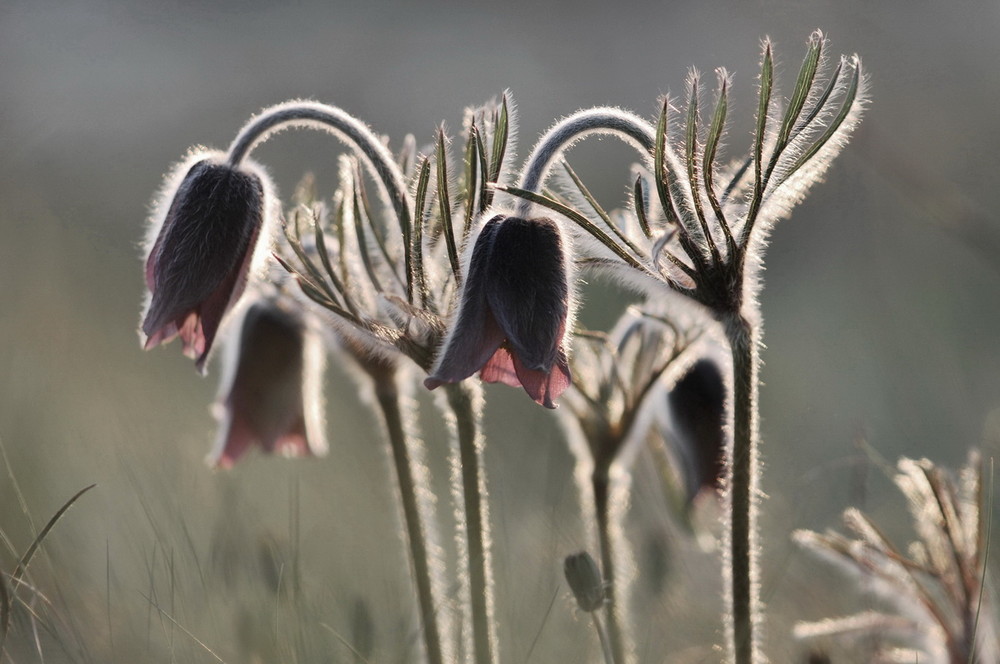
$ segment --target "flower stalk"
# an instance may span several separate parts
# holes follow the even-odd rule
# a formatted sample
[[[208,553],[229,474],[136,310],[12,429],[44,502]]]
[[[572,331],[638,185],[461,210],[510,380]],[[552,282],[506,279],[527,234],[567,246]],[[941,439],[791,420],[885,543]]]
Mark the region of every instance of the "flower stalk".
[[[430,547],[434,546],[427,523],[431,517],[421,505],[419,495],[421,488],[415,476],[414,465],[422,463],[423,452],[421,439],[409,435],[405,425],[395,367],[373,364],[364,368],[373,380],[376,399],[385,426],[396,477],[413,574],[420,610],[425,651],[429,664],[443,664],[449,661],[444,655],[437,611],[438,603],[435,597],[433,562]]]
[[[727,490],[730,506],[730,527],[726,533],[730,575],[733,640],[733,651],[736,662],[753,662],[759,659],[755,652],[757,639],[755,633],[759,619],[758,600],[755,589],[759,586],[758,547],[756,540],[757,500],[759,476],[758,425],[758,397],[759,329],[742,316],[734,315],[725,321],[724,326],[731,350],[733,363],[733,450],[727,472]]]
[[[569,446],[577,461],[576,477],[582,508],[591,527],[588,535],[595,539],[607,583],[604,599],[608,611],[607,626],[609,646],[619,664],[635,662],[636,652],[631,626],[629,582],[632,553],[623,526],[631,489],[631,468],[638,451],[647,444],[656,420],[655,412],[666,402],[666,394],[695,350],[694,343],[702,335],[700,326],[660,312],[630,308],[623,315],[610,334],[577,331],[578,351],[573,359],[574,384],[567,394],[560,412]]]
[[[612,503],[615,489],[610,478],[610,469],[603,463],[593,471],[591,480],[601,557],[601,564],[604,575],[609,581],[606,591],[607,623],[607,634],[602,636],[602,646],[612,654],[612,661],[623,664],[632,661],[628,654],[630,650],[626,627],[628,612],[622,601],[622,594],[616,586],[616,582],[620,583],[621,575],[615,562],[621,553],[619,544],[625,544],[616,518],[617,514]],[[595,625],[600,633],[603,631],[595,616]]]
[[[579,610],[591,614],[593,623],[599,639],[605,664],[615,664],[616,660],[610,638],[599,616],[600,609],[606,607],[607,593],[607,586],[597,565],[589,553],[584,551],[568,556],[564,559],[564,574],[576,599]],[[621,664],[622,659],[616,661]]]
[[[492,569],[491,565],[489,519],[486,479],[482,466],[485,440],[481,433],[482,389],[476,383],[463,382],[444,386],[447,402],[454,418],[452,423],[454,438],[452,448],[453,492],[457,494],[455,502],[463,507],[465,524],[460,524],[457,539],[460,557],[464,557],[467,563],[467,592],[471,608],[473,653],[476,664],[492,664],[497,661]]]
[[[452,296],[460,281],[452,259],[457,257],[459,238],[450,233],[452,204],[447,184],[449,179],[443,134],[439,134],[435,169],[427,157],[414,172],[416,183],[413,212],[406,219],[417,219],[412,239],[405,236],[407,281],[405,289],[398,279],[400,259],[381,241],[363,191],[363,182],[357,168],[349,164],[342,171],[338,199],[345,212],[332,217],[336,233],[324,233],[321,228],[332,220],[326,215],[314,214],[317,253],[304,245],[296,224],[287,238],[304,270],[291,269],[308,297],[336,314],[333,320],[344,335],[358,343],[360,352],[391,358],[404,354],[425,372],[431,372],[433,354],[440,346],[446,329],[439,312]],[[451,447],[453,496],[459,523],[456,539],[459,557],[468,567],[460,576],[461,605],[466,615],[462,652],[470,653],[478,664],[493,664],[497,647],[493,620],[486,482],[482,469],[483,438],[481,432],[482,393],[479,388],[449,384],[441,407],[451,427],[453,442]],[[358,148],[372,152],[364,158],[377,167],[380,162],[393,179],[403,180],[402,169],[388,162],[383,148],[368,141]],[[348,245],[360,254],[362,266],[338,276],[328,253],[329,248],[342,266]],[[349,140],[356,143],[367,140],[357,129],[357,122],[331,113],[327,118],[347,128]],[[475,177],[469,177],[465,187],[467,213],[475,201]],[[243,133],[267,135],[274,123],[261,122],[257,128]],[[365,220],[380,251],[369,253]],[[252,141],[237,139],[232,152],[238,153],[241,145]],[[391,203],[393,188],[382,181]],[[437,172],[437,184],[431,184],[431,172]],[[431,259],[444,269],[432,270]],[[469,134],[479,137],[473,122]],[[435,209],[440,213],[436,219],[429,216]],[[430,202],[435,189],[439,200]],[[440,282],[431,286],[428,277]],[[463,246],[470,236],[462,235]],[[297,116],[288,122],[301,122]]]

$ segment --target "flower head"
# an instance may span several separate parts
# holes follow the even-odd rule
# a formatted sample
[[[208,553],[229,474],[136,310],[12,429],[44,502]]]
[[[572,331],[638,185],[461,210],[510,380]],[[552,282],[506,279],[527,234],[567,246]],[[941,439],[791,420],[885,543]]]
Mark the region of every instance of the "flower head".
[[[244,291],[265,218],[266,178],[255,170],[230,165],[213,153],[199,153],[182,165],[178,173],[190,165],[177,185],[167,190],[173,193],[150,247],[145,269],[145,278],[149,294],[141,330],[146,336],[144,345],[147,349],[181,336],[186,354],[196,359],[199,370],[203,369],[222,319]]]
[[[456,318],[435,367],[424,383],[429,389],[460,381],[477,371],[485,382],[501,382],[515,387],[521,386],[536,402],[553,409],[553,402],[570,384],[570,375],[564,345],[570,307],[566,256],[558,226],[550,219],[529,219],[496,215],[485,224],[474,246]]]
[[[252,447],[258,446],[266,453],[277,453],[286,456],[321,456],[327,451],[321,405],[322,344],[317,333],[309,328],[300,317],[288,311],[276,300],[265,298],[251,305],[246,311],[235,347],[226,357],[226,375],[223,380],[224,395],[217,406],[222,424],[215,446],[208,460],[215,467],[229,468]]]

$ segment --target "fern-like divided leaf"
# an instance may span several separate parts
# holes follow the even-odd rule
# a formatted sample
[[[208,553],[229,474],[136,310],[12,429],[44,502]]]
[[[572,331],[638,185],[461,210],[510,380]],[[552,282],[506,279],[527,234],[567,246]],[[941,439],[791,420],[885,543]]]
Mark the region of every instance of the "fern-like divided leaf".
[[[863,587],[884,602],[881,610],[840,618],[800,623],[794,630],[799,638],[836,637],[851,639],[862,633],[876,643],[875,655],[882,657],[903,648],[919,654],[921,661],[985,664],[1000,661],[1000,644],[989,592],[984,586],[989,511],[982,510],[983,464],[975,451],[957,476],[925,460],[900,459],[895,482],[907,501],[917,539],[901,551],[860,510],[848,509],[843,520],[854,537],[834,533],[796,532],[793,538],[805,549],[849,572]]]

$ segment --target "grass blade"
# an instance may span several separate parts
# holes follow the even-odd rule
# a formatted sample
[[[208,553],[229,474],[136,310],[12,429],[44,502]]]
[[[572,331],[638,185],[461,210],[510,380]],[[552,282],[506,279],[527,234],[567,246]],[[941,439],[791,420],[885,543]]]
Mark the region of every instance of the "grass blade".
[[[177,621],[172,615],[160,607],[154,598],[148,597],[141,593],[139,594],[164,618],[179,629],[205,651],[221,664],[226,662],[205,643]]]
[[[10,625],[12,603],[16,598],[18,584],[26,572],[34,556],[49,533],[56,524],[76,501],[86,493],[98,485],[92,484],[77,492],[55,512],[36,536],[20,559],[14,571],[10,576],[10,584],[9,595],[6,586],[2,591],[3,597],[0,601],[4,610],[0,616],[0,653],[2,653]],[[4,580],[0,579],[0,587]]]

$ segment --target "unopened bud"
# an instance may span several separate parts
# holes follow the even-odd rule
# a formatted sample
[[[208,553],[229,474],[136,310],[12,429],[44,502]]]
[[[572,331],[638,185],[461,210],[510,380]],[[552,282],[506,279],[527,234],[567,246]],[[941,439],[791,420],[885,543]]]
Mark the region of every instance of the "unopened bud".
[[[597,564],[591,555],[586,552],[581,552],[566,557],[564,564],[564,572],[567,580],[581,610],[588,612],[592,612],[601,608],[605,600],[605,587],[602,576]]]

